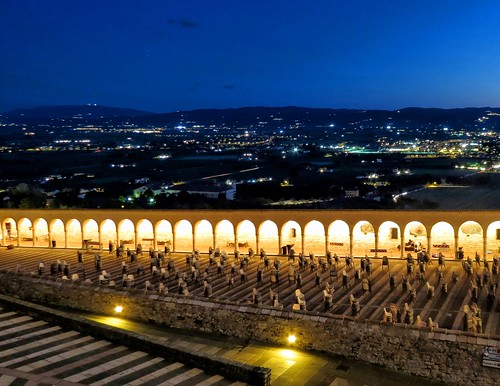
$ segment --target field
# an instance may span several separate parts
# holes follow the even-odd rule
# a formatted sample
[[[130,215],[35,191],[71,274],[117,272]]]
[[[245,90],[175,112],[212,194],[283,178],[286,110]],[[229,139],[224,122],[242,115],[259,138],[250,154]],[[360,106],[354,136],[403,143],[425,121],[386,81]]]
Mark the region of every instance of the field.
[[[500,174],[489,174],[491,182],[488,186],[474,187],[443,187],[429,188],[409,194],[409,198],[420,200],[427,200],[435,202],[439,204],[439,209],[463,209],[478,210],[489,209],[500,210]]]

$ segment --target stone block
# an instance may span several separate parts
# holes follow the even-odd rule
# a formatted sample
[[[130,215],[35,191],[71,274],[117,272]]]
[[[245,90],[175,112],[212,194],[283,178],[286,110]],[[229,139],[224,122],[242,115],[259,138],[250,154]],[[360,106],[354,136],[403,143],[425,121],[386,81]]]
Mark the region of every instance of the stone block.
[[[477,344],[484,346],[488,346],[488,339],[482,338],[483,337],[478,337],[477,340]]]
[[[477,344],[477,337],[473,336],[468,336],[467,339],[467,343],[470,344]]]

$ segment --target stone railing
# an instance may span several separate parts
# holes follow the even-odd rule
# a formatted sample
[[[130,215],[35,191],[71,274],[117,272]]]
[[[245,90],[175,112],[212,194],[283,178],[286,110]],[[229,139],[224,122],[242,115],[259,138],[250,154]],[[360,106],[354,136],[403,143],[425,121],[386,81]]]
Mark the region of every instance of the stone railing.
[[[224,301],[171,294],[145,293],[141,290],[128,290],[90,287],[84,284],[42,279],[16,273],[0,272],[0,293],[13,296],[36,303],[71,308],[102,314],[111,314],[115,305],[124,306],[123,317],[160,324],[175,328],[185,328],[207,333],[224,335],[284,345],[289,334],[298,336],[295,345],[299,348],[316,350],[359,360],[415,375],[431,378],[451,384],[491,385],[496,383],[500,370],[482,366],[483,351],[487,347],[500,348],[500,337],[441,329],[418,328],[413,326],[366,321],[362,322],[350,317],[320,315],[304,311],[294,312],[263,306],[232,304]]]

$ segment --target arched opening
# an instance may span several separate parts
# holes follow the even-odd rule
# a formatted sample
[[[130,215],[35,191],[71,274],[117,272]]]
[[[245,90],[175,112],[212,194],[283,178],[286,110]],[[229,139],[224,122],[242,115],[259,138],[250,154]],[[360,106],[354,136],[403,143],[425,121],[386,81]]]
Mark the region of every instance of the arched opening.
[[[135,249],[136,244],[135,235],[135,227],[132,221],[128,219],[124,219],[118,224],[119,244],[120,245],[127,249],[127,248],[131,249]]]
[[[235,241],[234,226],[229,220],[223,220],[216,224],[215,229],[215,247],[220,249],[221,251],[225,250],[233,252],[235,248]]]
[[[195,249],[201,252],[208,252],[209,248],[213,247],[213,228],[211,223],[207,220],[201,220],[195,224]]]
[[[326,251],[326,242],[325,229],[322,223],[318,221],[314,220],[306,224],[304,228],[304,253],[308,254],[311,253],[319,255],[325,255]]]
[[[95,241],[97,241],[103,244],[107,243],[111,240],[117,248],[120,245],[116,243],[117,237],[117,229],[116,225],[114,221],[109,219],[107,219],[100,223],[100,235],[98,235]]]
[[[146,250],[150,248],[155,248],[154,243],[154,235],[153,226],[150,220],[143,219],[138,221],[137,226],[137,243],[141,245],[143,250]]]
[[[336,220],[329,226],[328,233],[329,240],[328,249],[329,251],[340,256],[344,256],[349,255],[350,251],[349,226],[344,221],[340,220]]]
[[[401,236],[400,227],[395,222],[389,221],[384,221],[380,226],[378,230],[378,256],[400,257],[401,240]]]
[[[99,229],[98,225],[96,221],[92,219],[89,219],[84,221],[82,228],[82,243],[81,248],[85,247],[85,243],[90,242],[99,242],[100,237],[99,236]],[[115,234],[114,239],[116,239],[116,231]],[[112,221],[110,220],[105,220],[108,221]]]
[[[18,224],[19,228],[19,246],[24,247],[30,247],[34,246],[34,234],[33,225],[31,221],[27,218],[24,218],[20,219]]]
[[[498,257],[500,253],[500,221],[495,221],[489,225],[487,229],[486,252],[486,259],[491,260],[496,256]]]
[[[38,218],[40,219],[37,219],[33,222],[34,234],[35,243],[34,244],[35,247],[48,247],[49,245],[49,233],[48,224],[46,220],[42,218]]]
[[[238,224],[236,232],[237,232],[237,238],[238,242],[236,248],[239,252],[240,248],[244,252],[250,248],[252,248],[255,252],[256,248],[256,230],[255,226],[250,220],[245,220]],[[260,245],[259,248],[263,248]]]
[[[2,223],[1,245],[5,246],[10,245],[17,245],[18,241],[18,235],[17,224],[13,218],[6,218]]]
[[[287,221],[283,226],[281,232],[281,248],[286,248],[287,255],[292,248],[296,253],[302,252],[302,231],[300,226],[297,222],[293,221]]]
[[[181,220],[176,224],[174,229],[175,245],[176,252],[193,252],[193,231],[192,226],[190,222],[186,220]]]
[[[463,252],[465,256],[475,256],[477,252],[477,254],[483,259],[483,230],[481,226],[477,222],[471,221],[467,221],[462,224],[459,228],[458,235],[458,246]]]
[[[51,222],[50,227],[50,238],[52,245],[50,246],[55,247],[65,248],[65,240],[66,239],[65,234],[64,224],[61,219],[56,219]]]
[[[416,252],[427,249],[427,231],[425,227],[421,222],[415,221],[410,221],[406,226],[404,230],[404,252],[403,256],[406,257],[406,254]]]
[[[66,223],[66,227],[67,247],[70,248],[80,248],[82,245],[82,230],[81,225],[79,221],[75,219],[71,219]]]
[[[263,249],[266,253],[271,254],[275,254],[280,253],[279,248],[278,226],[272,221],[266,219],[259,227],[259,232],[258,230],[259,238],[259,249]]]
[[[373,226],[370,222],[366,221],[360,221],[353,227],[353,256],[364,256],[373,257],[375,254],[375,231]]]
[[[172,249],[172,244],[173,236],[172,227],[171,223],[165,220],[160,220],[156,225],[156,232],[157,248],[164,248],[166,246]]]
[[[445,222],[437,222],[431,229],[431,252],[432,257],[437,257],[440,252],[447,258],[454,258],[455,244],[454,233],[454,229],[449,223]]]

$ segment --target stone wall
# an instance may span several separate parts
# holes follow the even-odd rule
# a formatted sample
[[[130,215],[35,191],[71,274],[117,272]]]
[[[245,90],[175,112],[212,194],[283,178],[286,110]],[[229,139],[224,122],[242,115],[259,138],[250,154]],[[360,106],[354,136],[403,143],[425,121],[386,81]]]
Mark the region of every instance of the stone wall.
[[[41,304],[71,308],[103,314],[112,314],[115,305],[124,306],[123,317],[166,325],[173,328],[192,329],[199,331],[256,340],[285,346],[288,334],[295,334],[298,340],[295,344],[298,348],[316,350],[367,362],[411,374],[436,379],[450,384],[471,385],[493,385],[500,375],[500,370],[481,366],[484,346],[500,348],[499,336],[490,337],[485,335],[439,329],[418,328],[405,325],[394,325],[375,322],[359,321],[349,317],[327,316],[306,312],[284,311],[262,306],[230,304],[226,301],[201,299],[173,294],[162,295],[146,294],[142,291],[102,288],[47,279],[33,278],[29,276],[0,271],[0,293]]]

